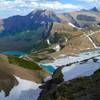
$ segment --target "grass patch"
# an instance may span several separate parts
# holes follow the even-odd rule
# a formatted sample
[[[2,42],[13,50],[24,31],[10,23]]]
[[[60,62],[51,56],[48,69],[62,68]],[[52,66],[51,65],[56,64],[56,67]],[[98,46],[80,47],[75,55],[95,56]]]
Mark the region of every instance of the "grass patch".
[[[35,62],[29,61],[19,58],[18,57],[9,55],[8,57],[9,63],[11,63],[22,67],[25,68],[33,70],[40,70],[43,69],[39,67]]]

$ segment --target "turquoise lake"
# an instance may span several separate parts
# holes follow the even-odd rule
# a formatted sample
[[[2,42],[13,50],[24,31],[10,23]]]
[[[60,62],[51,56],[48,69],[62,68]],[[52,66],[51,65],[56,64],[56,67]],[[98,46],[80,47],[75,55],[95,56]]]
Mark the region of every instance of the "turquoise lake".
[[[20,56],[25,55],[25,53],[20,51],[4,51],[6,52],[1,52],[1,54],[10,55]]]
[[[25,55],[25,53],[20,51],[4,51],[6,52],[1,52],[1,54],[9,55],[20,56]],[[49,73],[51,74],[52,73],[56,70],[55,69],[52,65],[49,65],[39,64],[39,66]]]
[[[46,71],[51,74],[52,73],[56,70],[52,65],[49,65],[39,64],[41,68],[42,68]]]

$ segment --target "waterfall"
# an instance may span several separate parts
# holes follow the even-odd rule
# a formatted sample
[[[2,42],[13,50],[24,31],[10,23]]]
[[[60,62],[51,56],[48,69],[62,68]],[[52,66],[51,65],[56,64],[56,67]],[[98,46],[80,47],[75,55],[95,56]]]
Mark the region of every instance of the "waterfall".
[[[50,45],[51,44],[49,39],[47,39],[47,44]]]

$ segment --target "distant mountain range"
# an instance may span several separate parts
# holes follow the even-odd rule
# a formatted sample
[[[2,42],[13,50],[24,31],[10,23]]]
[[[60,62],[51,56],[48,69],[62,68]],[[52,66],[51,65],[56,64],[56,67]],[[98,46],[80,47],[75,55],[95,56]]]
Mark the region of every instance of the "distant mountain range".
[[[39,28],[43,26],[46,28],[47,28],[48,24],[51,23],[55,22],[60,23],[66,23],[70,22],[77,25],[77,23],[73,18],[71,15],[67,14],[57,14],[53,12],[45,10],[36,10],[38,11],[34,11],[25,16],[15,15],[17,16],[12,16],[6,19],[1,20],[0,25],[1,27],[2,25],[2,31],[0,35],[3,36],[8,35],[12,35],[10,34],[14,35],[18,32],[28,31],[28,30],[32,31],[36,30],[35,31]]]
[[[94,8],[90,9],[90,11],[99,12],[100,12],[95,6]]]
[[[1,49],[0,51],[9,50],[26,50],[35,46],[33,45],[39,43],[43,40],[46,40],[48,37],[57,32],[61,32],[60,31],[63,30],[62,32],[70,32],[69,29],[71,29],[76,28],[76,29],[88,27],[86,26],[93,24],[97,25],[100,21],[100,13],[98,9],[94,7],[93,9],[89,10],[85,10],[77,11],[66,13],[55,13],[51,11],[45,10],[39,10],[33,11],[27,15],[25,16],[15,15],[17,16],[12,16],[8,18],[4,19],[0,19],[0,45]],[[1,44],[2,43],[4,44]]]

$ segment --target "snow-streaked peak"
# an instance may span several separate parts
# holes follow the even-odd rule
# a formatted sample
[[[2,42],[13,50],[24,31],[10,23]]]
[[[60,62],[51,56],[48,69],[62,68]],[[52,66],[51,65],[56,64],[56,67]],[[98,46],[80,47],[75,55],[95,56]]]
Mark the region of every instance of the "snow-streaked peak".
[[[75,25],[69,22],[68,24],[73,27],[77,28]]]
[[[83,29],[76,26],[70,22],[69,21],[68,25],[74,27],[72,28]]]

